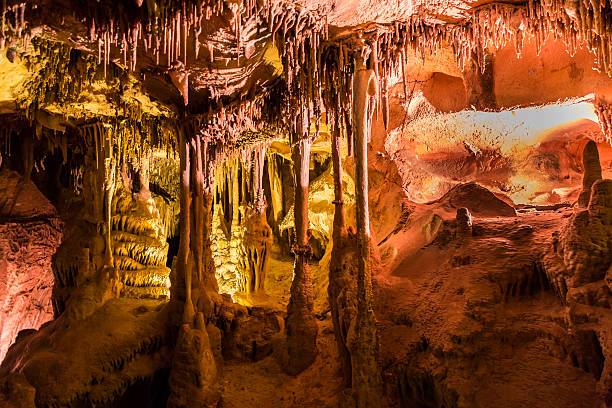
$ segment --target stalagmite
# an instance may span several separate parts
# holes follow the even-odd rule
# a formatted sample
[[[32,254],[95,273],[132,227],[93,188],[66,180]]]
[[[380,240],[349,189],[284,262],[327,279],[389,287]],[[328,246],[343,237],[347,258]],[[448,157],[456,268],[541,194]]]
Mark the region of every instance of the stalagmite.
[[[591,195],[591,188],[595,181],[602,179],[602,170],[598,151],[596,143],[590,139],[583,151],[582,159],[584,172],[583,177],[582,190],[577,201],[577,205],[582,208],[586,208],[589,203]]]
[[[350,345],[352,369],[352,379],[353,397],[358,407],[378,407],[382,390],[381,385],[380,372],[377,365],[377,353],[378,347],[374,313],[372,307],[373,298],[371,282],[371,252],[368,193],[367,143],[371,131],[372,117],[375,108],[378,89],[376,76],[372,70],[358,65],[355,73],[353,89],[353,122],[354,130],[356,221],[359,252],[357,282],[357,314],[350,338]]]
[[[179,134],[179,148],[181,172],[181,193],[180,246],[173,272],[174,278],[172,286],[179,285],[178,289],[173,291],[172,300],[180,304],[184,298],[183,315],[183,323],[179,328],[176,346],[172,360],[172,367],[168,381],[170,392],[167,407],[206,406],[216,406],[219,400],[219,396],[214,384],[217,377],[217,366],[213,353],[208,328],[213,309],[208,289],[216,291],[216,286],[206,286],[203,277],[203,266],[208,264],[206,257],[206,246],[210,247],[209,232],[209,218],[204,215],[208,204],[204,205],[204,194],[209,195],[211,190],[209,174],[204,174],[204,161],[206,157],[203,153],[202,142],[189,126],[183,126]],[[184,281],[184,290],[180,287]]]
[[[340,128],[336,127],[333,131],[331,143],[334,184],[334,201],[335,207],[333,227],[333,246],[329,269],[329,282],[328,291],[331,314],[335,336],[343,371],[343,383],[345,388],[350,388],[352,383],[352,374],[351,357],[349,349],[348,338],[351,323],[356,315],[356,287],[358,248],[356,237],[353,233],[349,233],[346,228],[342,183],[341,141]]]
[[[456,229],[456,234],[457,238],[461,238],[473,235],[472,234],[472,230],[473,218],[468,208],[463,207],[457,209],[456,216],[456,220],[457,224]]]
[[[311,142],[309,138],[309,117],[306,109],[301,108],[297,118],[297,131],[295,137],[292,141],[292,157],[294,165],[295,195],[294,213],[295,227],[295,243],[293,247],[295,258],[293,279],[290,292],[291,296],[287,309],[286,328],[287,340],[288,362],[285,369],[289,374],[296,375],[303,371],[312,364],[318,353],[316,342],[318,331],[318,327],[313,312],[313,297],[310,270],[308,262],[312,252],[309,242],[308,196],[310,149]]]
[[[180,239],[179,250],[175,260],[176,264],[173,268],[173,276],[171,296],[172,299],[185,302],[185,307],[183,319],[185,323],[192,321],[195,313],[191,297],[191,272],[188,262],[190,249],[190,229],[191,219],[190,210],[191,204],[190,185],[191,173],[190,164],[189,145],[190,141],[186,137],[184,128],[179,133],[180,183]]]

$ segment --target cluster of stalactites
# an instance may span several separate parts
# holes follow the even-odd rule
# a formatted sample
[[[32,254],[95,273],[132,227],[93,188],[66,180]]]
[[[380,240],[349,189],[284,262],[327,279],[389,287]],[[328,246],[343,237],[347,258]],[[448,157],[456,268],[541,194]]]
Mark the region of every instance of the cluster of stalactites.
[[[261,142],[235,151],[230,154],[219,154],[216,158],[216,167],[214,171],[216,182],[214,186],[215,194],[215,205],[220,205],[226,223],[227,231],[231,231],[233,225],[242,223],[248,213],[265,214],[267,204],[265,199],[263,182],[266,153],[269,143]]]
[[[224,0],[204,0],[172,2],[164,7],[155,0],[146,2],[138,1],[139,7],[147,7],[146,18],[138,18],[129,23],[121,15],[109,16],[101,12],[91,12],[89,19],[89,32],[90,40],[98,43],[98,61],[107,65],[110,61],[112,47],[118,50],[123,59],[123,64],[134,71],[136,67],[138,47],[143,47],[146,53],[151,52],[156,63],[182,69],[191,63],[188,59],[189,51],[193,50],[192,54],[197,60],[202,46],[207,48],[211,62],[214,60],[214,48],[211,42],[200,42],[204,24],[214,16],[219,16],[229,9],[232,13],[231,27],[235,38],[235,57],[239,58],[243,55],[249,56],[249,48],[242,42],[246,31],[266,29],[274,36],[278,32],[286,33],[292,29],[305,32],[319,20],[313,15],[292,4],[282,2],[246,0],[226,4]],[[95,15],[104,15],[103,22],[96,22]]]
[[[275,25],[271,33],[279,46],[287,77],[289,108],[294,112],[300,107],[305,107],[317,124],[321,117],[321,102],[325,106],[328,126],[347,128],[347,136],[351,136],[350,110],[352,105],[351,86],[355,58],[362,58],[377,74],[381,91],[378,96],[377,111],[382,112],[385,125],[388,120],[387,83],[390,76],[403,77],[405,93],[407,89],[404,68],[408,54],[418,54],[424,59],[448,45],[452,47],[459,67],[463,70],[470,59],[475,58],[483,72],[486,64],[485,57],[487,50],[499,49],[513,42],[518,55],[522,53],[524,38],[534,36],[538,54],[544,42],[551,35],[565,42],[568,53],[573,56],[580,47],[586,48],[596,56],[596,67],[610,75],[612,71],[611,61],[612,51],[612,9],[607,2],[593,2],[582,0],[571,2],[556,0],[541,2],[530,0],[527,5],[489,4],[474,8],[466,19],[458,23],[431,23],[424,17],[415,15],[409,20],[360,32],[358,46],[352,38],[331,43],[326,42],[327,28],[321,21],[312,25],[305,15],[296,20],[304,25],[304,29],[297,23],[279,33]],[[297,115],[293,115],[289,128],[294,135],[297,130]],[[292,21],[289,14],[281,22]]]
[[[594,103],[594,109],[597,116],[603,133],[608,143],[612,144],[612,107],[606,102],[602,100],[598,99]]]
[[[286,97],[287,111],[291,113],[289,123],[286,123],[293,140],[298,139],[304,135],[297,134],[303,131],[299,122],[304,114],[309,118],[314,117],[317,130],[320,123],[323,99],[323,91],[326,79],[322,70],[324,63],[322,59],[324,48],[321,43],[328,38],[325,20],[313,14],[297,8],[292,8],[283,13],[278,13],[272,16],[269,20],[273,43],[277,46],[284,67],[287,91]],[[295,114],[298,110],[301,114]]]
[[[221,104],[218,110],[194,119],[194,125],[198,130],[199,137],[216,145],[218,154],[222,156],[229,156],[258,144],[283,135],[284,131],[283,119],[280,103],[284,96],[278,93],[278,85],[273,91],[253,100],[246,100],[234,105],[225,107]]]
[[[580,0],[569,2],[561,0],[540,1],[530,0],[525,6],[520,5],[496,3],[475,7],[470,13],[468,18],[456,24],[448,23],[429,23],[421,16],[413,16],[409,21],[383,27],[377,27],[374,33],[364,33],[364,36],[374,37],[374,42],[378,43],[378,60],[390,66],[411,51],[424,59],[429,55],[436,54],[439,49],[447,44],[451,46],[459,66],[462,70],[473,55],[478,60],[481,70],[485,69],[484,51],[491,48],[498,49],[513,42],[518,56],[522,53],[524,39],[529,36],[534,37],[538,54],[546,39],[551,35],[565,42],[568,53],[573,56],[579,48],[585,47],[595,55],[597,67],[611,75],[611,66],[612,44],[609,37],[612,33],[612,9],[607,2]]]
[[[266,205],[263,185],[264,167],[266,163],[266,154],[269,144],[268,140],[251,145],[246,146],[241,149],[219,154],[217,156],[215,174],[215,178],[218,182],[216,186],[217,192],[220,197],[224,194],[224,188],[234,182],[232,174],[237,170],[240,174],[241,186],[239,187],[240,191],[238,195],[239,199],[236,205],[243,205],[252,207],[255,212],[264,212]]]
[[[21,40],[24,48],[27,48],[31,37],[31,34],[25,18],[27,4],[25,2],[9,5],[4,1],[2,12],[2,17],[0,37],[0,48],[4,48],[6,45],[10,45],[13,40]],[[34,4],[31,8],[37,8]]]
[[[143,45],[145,52],[151,52],[157,64],[165,62],[168,66],[179,63],[187,65],[188,46],[194,47],[194,53],[197,59],[200,46],[199,39],[202,29],[203,22],[224,11],[224,0],[211,0],[207,1],[188,2],[184,1],[177,7],[164,9],[154,1],[147,1],[146,5],[148,14],[146,21],[138,21],[130,23],[121,20],[121,16],[107,17],[107,23],[96,25],[96,18],[91,16],[89,37],[91,41],[98,42],[98,61],[106,66],[110,63],[111,47],[116,47],[123,59],[123,64],[132,70],[136,69],[138,46]],[[191,33],[194,40],[192,46],[187,42]],[[142,7],[142,1],[138,1],[139,6]]]

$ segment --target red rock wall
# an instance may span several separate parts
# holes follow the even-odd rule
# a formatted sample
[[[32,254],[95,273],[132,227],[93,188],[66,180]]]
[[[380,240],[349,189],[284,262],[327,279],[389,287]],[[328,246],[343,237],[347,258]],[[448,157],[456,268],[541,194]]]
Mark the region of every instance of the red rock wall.
[[[51,297],[54,280],[52,268],[52,258],[62,239],[61,223],[52,205],[36,188],[32,182],[23,183],[17,173],[2,170],[0,174],[0,361],[3,359],[9,347],[14,341],[19,331],[25,329],[37,329],[44,323],[54,318]]]

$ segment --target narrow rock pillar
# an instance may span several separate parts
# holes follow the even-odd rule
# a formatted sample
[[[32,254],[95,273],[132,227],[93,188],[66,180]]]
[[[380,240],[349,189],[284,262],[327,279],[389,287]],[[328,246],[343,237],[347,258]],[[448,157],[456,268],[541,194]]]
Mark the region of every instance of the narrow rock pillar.
[[[583,187],[578,199],[578,206],[582,208],[588,207],[591,195],[591,189],[593,184],[598,180],[602,179],[602,170],[597,146],[594,141],[590,140],[586,145],[583,151],[583,157],[582,157],[584,173],[583,178]]]
[[[171,287],[171,298],[180,301],[185,301],[184,321],[192,321],[194,312],[191,296],[191,272],[188,263],[190,253],[191,205],[190,184],[191,180],[190,149],[190,142],[187,138],[184,130],[180,130],[179,135],[180,184],[180,209],[179,224],[180,236],[179,247],[172,273],[173,279]]]
[[[341,234],[340,233],[345,227],[345,215],[342,186],[342,174],[341,143],[341,130],[339,125],[333,130],[331,144],[333,173],[334,187],[334,194],[335,214],[334,212],[333,234]]]
[[[380,405],[381,385],[380,376],[376,360],[377,354],[377,338],[374,313],[372,307],[370,235],[368,191],[367,145],[371,131],[372,115],[375,109],[377,90],[377,79],[373,70],[361,66],[356,69],[353,85],[353,124],[354,134],[356,221],[359,250],[359,263],[357,279],[357,313],[354,337],[351,342],[352,370],[352,380],[353,394],[357,407],[374,407]]]
[[[193,223],[194,230],[192,233],[193,237],[192,250],[195,263],[195,274],[194,278],[198,283],[203,281],[203,276],[204,224],[204,178],[202,148],[202,142],[198,136],[192,140],[191,144],[193,157],[192,166],[192,176],[194,180],[193,193],[192,191],[193,200],[192,204],[193,208],[193,214],[194,218]]]
[[[305,109],[301,109],[298,119],[297,135],[292,142],[292,156],[294,169],[295,191],[294,217],[295,225],[295,243],[293,249],[295,256],[294,273],[290,299],[287,309],[286,330],[287,340],[288,362],[285,370],[289,373],[295,375],[301,372],[313,363],[318,353],[316,343],[318,328],[313,311],[313,291],[308,261],[311,255],[311,249],[309,242],[308,193],[309,179],[309,161],[311,142],[309,138],[309,118]]]
[[[215,273],[215,266],[211,246],[212,218],[212,209],[214,201],[215,181],[215,156],[208,151],[208,143],[203,141],[202,150],[202,158],[204,175],[203,186],[203,267],[203,282],[205,287],[218,293],[218,286]]]
[[[351,356],[348,348],[347,337],[355,312],[355,281],[354,277],[356,273],[355,262],[355,251],[356,247],[354,236],[349,237],[346,228],[342,184],[341,139],[341,131],[339,125],[333,130],[331,144],[334,187],[334,201],[335,207],[332,236],[333,242],[329,271],[329,282],[328,289],[329,303],[336,341],[343,373],[343,382],[346,389],[351,387],[352,379]]]
[[[252,292],[263,291],[269,255],[272,243],[271,239],[272,231],[267,221],[266,212],[266,202],[263,185],[263,178],[266,148],[265,146],[260,146],[254,150],[251,170],[252,186],[252,204],[249,208],[247,222],[247,228],[245,236],[245,247],[247,254],[247,291]]]

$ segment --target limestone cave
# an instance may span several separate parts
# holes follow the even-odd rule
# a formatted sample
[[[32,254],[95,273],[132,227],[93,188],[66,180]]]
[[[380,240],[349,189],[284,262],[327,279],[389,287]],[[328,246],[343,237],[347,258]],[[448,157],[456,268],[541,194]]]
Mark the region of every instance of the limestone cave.
[[[155,408],[612,408],[612,1],[584,0],[3,0],[0,36],[0,408],[69,407]]]

